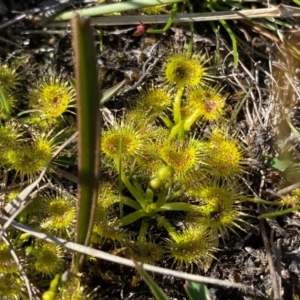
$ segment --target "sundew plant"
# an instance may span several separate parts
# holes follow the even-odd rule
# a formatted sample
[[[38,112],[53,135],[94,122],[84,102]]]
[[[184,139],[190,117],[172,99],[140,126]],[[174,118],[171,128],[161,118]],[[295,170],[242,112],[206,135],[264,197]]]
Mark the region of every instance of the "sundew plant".
[[[19,89],[24,82],[24,74],[14,67],[5,64],[0,67],[1,108],[0,113],[0,173],[4,189],[1,192],[2,201],[6,204],[14,200],[20,193],[23,186],[33,182],[50,161],[54,152],[64,140],[74,132],[74,128],[67,123],[67,116],[71,114],[74,103],[75,92],[71,84],[65,79],[51,70],[32,86],[28,87],[27,92],[21,94]],[[40,288],[49,285],[50,280],[58,273],[62,272],[66,269],[65,254],[62,248],[54,244],[32,239],[29,234],[21,234],[13,230],[9,230],[9,240],[19,259],[19,266],[13,259],[7,244],[1,241],[0,246],[0,299],[28,299],[20,265],[24,265],[25,271],[31,274],[30,280]],[[76,203],[70,194],[53,185],[51,189],[45,189],[39,194],[35,193],[33,202],[24,209],[18,217],[17,221],[48,233],[67,238],[72,238],[74,234],[75,208]],[[58,176],[52,165],[46,174],[45,180],[49,182]],[[61,162],[66,154],[69,158],[71,149],[66,149],[61,154]]]
[[[230,134],[230,126],[225,117],[226,93],[222,92],[222,87],[213,85],[209,82],[208,59],[205,55],[193,54],[183,51],[166,56],[160,75],[163,79],[157,87],[152,84],[150,88],[143,88],[133,104],[116,124],[108,126],[103,133],[101,145],[105,165],[120,182],[102,181],[99,190],[100,198],[94,230],[94,242],[110,239],[125,248],[124,255],[133,256],[139,261],[155,264],[166,258],[178,268],[185,267],[206,268],[205,263],[208,259],[212,259],[217,250],[219,237],[225,242],[230,233],[242,228],[245,214],[243,204],[246,199],[241,192],[241,185],[237,183],[243,175],[247,160],[242,143]],[[208,133],[203,134],[205,127]]]
[[[137,27],[111,31],[92,29],[90,21],[71,11],[56,15],[52,21],[72,21],[73,51],[59,51],[68,47],[69,40],[68,31],[63,32],[63,37],[51,30],[33,30],[28,36],[41,33],[59,36],[54,56],[44,56],[49,62],[44,67],[36,57],[36,64],[31,65],[30,55],[37,55],[36,51],[27,51],[19,33],[15,35],[22,43],[20,49],[11,52],[0,66],[0,300],[25,299],[61,300],[102,298],[102,290],[93,298],[92,285],[112,284],[103,294],[111,292],[122,294],[128,286],[135,287],[143,275],[142,268],[154,271],[163,268],[207,275],[210,267],[231,238],[249,230],[253,204],[257,205],[256,212],[263,208],[259,219],[276,217],[300,210],[300,192],[299,183],[284,191],[262,200],[265,183],[272,184],[271,178],[253,178],[249,164],[255,162],[254,168],[264,174],[267,166],[280,170],[286,181],[298,182],[299,169],[293,158],[267,157],[274,149],[264,149],[265,138],[263,133],[267,130],[271,112],[277,114],[275,102],[282,97],[293,98],[283,82],[293,85],[285,69],[285,81],[277,80],[272,68],[281,65],[281,58],[275,56],[277,63],[269,64],[270,71],[263,70],[264,62],[255,59],[273,59],[276,46],[283,53],[299,56],[299,51],[291,44],[293,27],[273,18],[295,14],[292,7],[280,4],[267,19],[254,22],[250,18],[260,16],[252,9],[244,14],[242,4],[192,1],[169,0],[157,1],[112,1],[117,3],[103,3],[99,5],[79,3],[81,15],[105,14],[106,19],[119,15],[132,22],[125,11],[140,8],[134,18],[164,12],[169,14],[164,28],[140,20]],[[208,52],[200,52],[192,41],[197,39],[193,21],[189,18],[189,32],[173,30],[175,39],[179,37],[184,45],[164,46],[164,53],[160,53],[161,40],[154,38],[155,34],[165,33],[184,11],[194,12],[228,10],[228,4],[231,12],[244,18],[241,23],[262,37],[251,44],[251,54],[239,38],[239,43],[246,53],[239,58],[236,38],[230,24],[237,28],[238,21],[219,20],[224,29],[220,29],[211,22],[216,38],[214,60]],[[263,223],[260,219],[260,227],[271,276],[272,291],[269,283],[255,289],[252,295],[258,296],[268,285],[267,295],[279,299],[282,293],[281,281],[277,281]],[[106,106],[106,102],[122,88],[126,81],[118,81],[119,76],[130,78],[129,89],[115,99],[122,99],[115,107],[126,106],[112,112]],[[44,17],[48,22],[48,12],[41,8],[25,11],[26,23],[16,27],[18,31],[31,22]],[[228,53],[222,62],[224,74],[228,66],[233,73],[225,77],[230,86],[214,75],[219,71],[213,62],[221,62],[220,51],[224,47]],[[110,265],[95,258],[135,267],[139,274],[125,271],[116,264]],[[47,6],[51,10],[75,7],[67,1],[57,1],[63,3]],[[18,17],[7,21],[4,8],[2,29],[24,19]],[[300,134],[283,112],[273,119],[284,117],[296,137],[300,140]],[[251,58],[255,79],[242,63],[246,57]],[[232,42],[232,52],[221,36],[226,29]],[[106,52],[105,40],[111,43],[118,41],[117,48]],[[74,65],[74,78],[60,70]],[[294,143],[291,136],[281,142],[289,147]],[[217,267],[226,276],[228,268],[220,263]],[[111,62],[101,58],[105,53],[113,56]],[[101,88],[114,81],[118,83],[106,90]],[[158,4],[167,4],[142,10],[143,6]],[[271,38],[273,46],[269,45],[263,50],[267,38]],[[242,287],[240,283],[230,281],[230,287]],[[260,152],[251,159],[251,149]],[[289,51],[284,44],[280,46],[279,40],[291,46]],[[48,66],[57,59],[56,69]],[[228,65],[228,59],[232,54],[233,64]],[[286,62],[288,67],[293,64],[289,57]],[[289,283],[296,273],[290,272]],[[130,65],[125,57],[130,52]],[[102,54],[96,55],[95,49],[100,49]],[[266,205],[277,209],[265,210]],[[265,88],[259,89],[261,79]],[[137,64],[136,70],[127,70]],[[24,48],[27,53],[19,55]],[[251,116],[252,107],[256,115]],[[254,197],[247,196],[249,190]],[[143,52],[151,47],[150,53]],[[229,96],[235,90],[235,97]]]
[[[111,252],[146,263],[154,264],[169,263],[173,268],[189,270],[193,268],[207,270],[219,246],[220,239],[225,243],[230,234],[242,230],[246,214],[242,204],[248,199],[242,194],[240,180],[244,175],[247,159],[242,143],[231,134],[231,129],[225,113],[227,96],[222,87],[211,83],[207,57],[202,54],[192,54],[188,51],[183,50],[164,57],[157,83],[147,82],[126,112],[115,122],[106,125],[101,135],[102,176],[99,185],[99,193],[90,245],[96,247],[108,245]],[[20,192],[18,185],[25,181],[32,182],[48,163],[56,149],[66,137],[70,136],[75,130],[68,124],[68,116],[74,114],[74,105],[75,92],[71,83],[60,75],[53,74],[45,75],[33,86],[28,89],[28,96],[22,98],[26,108],[20,113],[16,105],[17,88],[22,79],[17,70],[3,64],[0,81],[3,85],[0,135],[1,139],[0,165],[5,174],[11,176],[16,188],[5,192],[5,203],[12,201]],[[70,293],[84,297],[84,291],[76,278],[67,284],[59,284],[57,275],[68,269],[67,262],[71,257],[61,247],[37,240],[28,235],[12,232],[12,240],[31,275],[32,282],[40,287],[49,286],[55,290],[60,285],[58,297],[65,299]],[[18,217],[18,221],[50,234],[67,239],[74,239],[76,216],[76,198],[64,189],[52,184],[36,195],[32,203],[26,207]],[[14,294],[2,289],[0,295],[3,299],[16,299],[26,293],[19,272],[10,257],[6,245],[1,244],[0,270],[3,275],[1,280],[16,286]],[[63,151],[56,162],[61,168],[75,165],[76,148],[70,146]],[[46,175],[49,181],[58,179],[60,169],[52,163]],[[51,288],[45,295],[53,292]]]

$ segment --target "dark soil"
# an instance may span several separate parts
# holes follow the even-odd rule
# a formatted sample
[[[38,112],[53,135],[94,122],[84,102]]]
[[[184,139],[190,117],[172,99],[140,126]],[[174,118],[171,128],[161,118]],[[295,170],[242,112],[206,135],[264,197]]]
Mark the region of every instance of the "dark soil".
[[[232,76],[233,70],[232,61],[226,57],[230,50],[230,39],[222,29],[218,41],[209,25],[202,23],[196,24],[194,51],[201,51],[213,55],[219,42],[222,60],[219,65],[210,64],[214,69],[216,80],[231,95],[228,99],[228,115],[241,100],[242,85],[247,90],[253,87],[253,103],[247,103],[247,109],[243,109],[238,117],[236,127],[242,134],[244,144],[251,158],[251,163],[245,175],[245,192],[251,196],[257,196],[263,199],[274,199],[273,193],[288,185],[297,181],[297,176],[292,176],[289,170],[279,170],[272,166],[269,159],[283,152],[296,161],[296,174],[299,174],[299,144],[286,122],[287,115],[296,127],[300,128],[299,109],[299,99],[284,74],[288,74],[296,84],[296,88],[299,92],[299,61],[286,51],[282,53],[277,49],[280,45],[241,22],[232,22],[231,24],[240,40],[240,60],[244,67],[240,65],[235,71],[238,81]],[[103,51],[99,50],[100,35],[99,29],[95,28],[98,65],[102,73],[102,86],[105,90],[126,78],[127,83],[118,95],[106,104],[116,115],[134,101],[138,85],[144,85],[146,80],[160,80],[156,74],[162,67],[165,55],[171,51],[180,49],[190,40],[189,27],[183,25],[169,30],[165,35],[152,35],[132,36],[136,26],[111,27],[103,28]],[[216,258],[204,275],[209,277],[239,282],[254,288],[254,293],[244,292],[240,290],[207,285],[212,299],[228,300],[273,299],[272,282],[265,246],[262,237],[262,229],[258,216],[266,209],[255,204],[248,204],[247,211],[249,215],[244,231],[239,231],[238,235],[232,234],[225,244],[220,240],[219,251],[215,254]],[[0,54],[3,63],[24,55],[28,57],[22,69],[26,74],[28,82],[33,81],[50,66],[54,67],[59,73],[74,76],[74,64],[70,32],[63,31],[59,32],[35,25],[28,17],[2,29],[0,40]],[[291,253],[300,248],[300,213],[295,213],[262,222],[265,227],[278,280],[282,299],[300,299],[300,253]],[[148,288],[141,280],[135,286],[131,283],[135,275],[135,270],[103,261],[92,262],[86,271],[86,281],[90,287],[98,289],[94,292],[95,299],[154,299]],[[45,1],[15,1],[0,1],[1,22],[5,22],[30,9],[44,5]],[[156,274],[152,277],[168,295],[172,299],[186,299],[182,280]],[[110,275],[110,280],[103,280],[102,272]],[[242,33],[241,28],[248,32],[250,41],[246,40],[246,35]],[[286,20],[297,29],[296,20]],[[272,75],[278,84],[272,83],[270,64],[272,65]],[[170,266],[170,262],[164,261],[161,266]],[[285,33],[292,38],[292,33]],[[80,3],[72,6],[79,7]],[[257,106],[261,111],[256,111]]]

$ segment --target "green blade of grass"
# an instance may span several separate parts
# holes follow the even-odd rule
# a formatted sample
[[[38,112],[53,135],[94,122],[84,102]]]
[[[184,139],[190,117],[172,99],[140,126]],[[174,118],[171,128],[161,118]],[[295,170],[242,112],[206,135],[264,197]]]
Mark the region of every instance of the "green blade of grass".
[[[287,118],[286,120],[287,120],[288,125],[289,125],[291,130],[300,141],[300,133],[298,129],[293,125],[291,121]]]
[[[119,144],[119,158],[117,164],[118,162],[118,167],[119,171],[118,176],[118,188],[119,204],[120,214],[120,218],[123,218],[124,214],[123,207],[122,198],[123,184],[121,176],[122,168],[122,140],[120,137]]]
[[[126,80],[124,80],[114,86],[103,92],[100,101],[100,103],[103,104],[106,102],[122,88],[126,82]]]
[[[294,163],[292,160],[286,159],[282,159],[275,157],[270,157],[267,162],[267,166],[271,167],[278,170],[283,171],[290,167],[292,167]]]
[[[119,225],[120,226],[126,226],[133,223],[142,218],[147,216],[147,213],[142,210],[137,210],[139,211],[136,211],[127,215],[120,220]]]
[[[88,19],[82,18],[78,15],[75,15],[72,22],[73,38],[73,44],[75,56],[77,101],[77,115],[79,136],[78,141],[78,178],[79,182],[78,187],[77,220],[76,227],[76,242],[83,245],[89,245],[93,224],[94,215],[98,194],[99,166],[100,122],[98,77],[93,33]],[[81,271],[84,265],[85,257],[77,253],[75,256],[73,266],[75,271]]]
[[[4,116],[9,116],[10,112],[9,104],[8,103],[7,98],[3,89],[1,85],[0,88],[0,110],[6,115]]]
[[[238,64],[239,56],[237,48],[237,43],[234,32],[233,32],[228,24],[225,20],[220,20],[219,22],[221,23],[228,33],[232,42],[233,60],[234,69],[235,68],[237,68]]]
[[[129,1],[117,3],[100,5],[92,7],[74,11],[70,11],[64,12],[56,16],[53,21],[63,21],[70,20],[75,12],[83,16],[91,16],[89,17],[95,16],[120,12],[125,11],[139,9],[154,6],[175,3],[182,2],[182,0],[146,0],[148,1],[142,0],[133,0]]]
[[[209,294],[208,290],[204,284],[202,283],[187,281],[187,282],[184,287],[189,299],[192,300],[210,300]]]
[[[231,41],[232,41],[232,45],[233,59],[234,68],[237,68],[238,64],[238,56],[237,43],[234,32],[231,29],[227,22],[223,19],[219,20],[219,21],[223,26],[227,32],[230,37]],[[216,12],[216,10],[211,3],[210,5],[209,3],[208,7],[212,12]]]
[[[142,208],[138,202],[133,200],[130,198],[122,195],[122,203],[133,208],[133,209],[137,210],[137,211],[142,209]]]
[[[113,96],[123,87],[126,82],[126,79],[124,80],[110,88],[105,91],[102,91],[102,93],[100,99],[100,104],[104,104],[106,102]],[[75,91],[76,88],[76,82],[75,78],[71,77],[69,77],[69,81]]]
[[[169,300],[168,296],[164,293],[161,289],[153,280],[141,266],[134,260],[133,261],[137,270],[144,280],[150,289],[155,299],[160,300]]]
[[[273,218],[284,215],[288,214],[295,211],[299,211],[300,210],[300,206],[294,206],[296,207],[289,208],[284,210],[276,211],[268,213],[261,214],[259,217],[261,219],[269,218]]]

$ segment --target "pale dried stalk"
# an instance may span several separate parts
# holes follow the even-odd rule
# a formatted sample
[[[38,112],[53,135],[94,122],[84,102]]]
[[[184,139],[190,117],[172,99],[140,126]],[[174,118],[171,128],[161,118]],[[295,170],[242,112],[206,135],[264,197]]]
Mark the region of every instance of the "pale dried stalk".
[[[300,16],[300,8],[280,4],[276,7],[259,9],[254,9],[235,11],[230,11],[199,13],[182,13],[176,14],[173,20],[174,23],[199,22],[211,21],[226,20],[251,19],[258,18],[275,17],[282,18]],[[169,18],[169,13],[164,15],[143,15],[145,16],[137,15],[116,16],[100,17],[91,17],[91,25],[102,26],[127,25],[135,25],[141,22],[144,24],[157,24],[166,23]],[[69,21],[60,22],[58,21],[47,23],[47,27],[64,27],[69,25]]]

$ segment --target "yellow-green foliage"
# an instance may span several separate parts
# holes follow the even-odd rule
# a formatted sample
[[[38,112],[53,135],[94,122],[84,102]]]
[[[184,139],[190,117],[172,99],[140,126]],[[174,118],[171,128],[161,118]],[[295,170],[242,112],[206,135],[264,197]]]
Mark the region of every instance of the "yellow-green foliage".
[[[245,152],[239,140],[232,137],[226,118],[226,94],[220,86],[208,85],[209,69],[205,64],[208,60],[205,55],[193,54],[182,51],[166,57],[160,78],[141,90],[134,103],[119,120],[105,128],[101,134],[101,149],[105,170],[101,180],[92,236],[92,244],[107,244],[109,249],[140,261],[154,264],[166,258],[179,267],[190,267],[195,264],[200,268],[206,268],[207,262],[213,259],[218,243],[218,234],[225,240],[231,231],[242,229],[244,215],[242,204],[244,200],[236,182],[244,174]],[[6,111],[5,121],[0,124],[0,167],[12,172],[19,179],[33,180],[40,173],[50,160],[59,142],[65,113],[72,107],[75,95],[71,85],[59,75],[52,75],[37,81],[29,90],[26,109],[19,118],[12,110]],[[76,204],[72,198],[41,192],[19,216],[19,221],[37,227],[45,232],[64,237],[73,237],[76,212]],[[51,280],[66,269],[63,249],[53,244],[41,242],[27,235],[19,237],[19,242],[32,243],[26,246],[26,266],[35,278],[41,276],[48,287]],[[84,291],[76,278],[65,284],[55,279],[54,286],[44,293],[43,299],[86,299]],[[18,272],[6,249],[0,247],[0,273],[4,274],[0,280],[7,282],[13,281],[17,292],[22,293],[23,285]],[[13,69],[6,78],[0,76],[0,85],[7,81],[7,89],[3,90],[10,98],[20,81]],[[16,196],[17,192],[6,197],[7,202]],[[16,299],[7,293],[3,299]],[[9,71],[5,65],[3,71]]]
[[[170,141],[172,142],[165,141],[165,143],[161,145],[158,152],[159,156],[163,159],[166,164],[173,167],[175,174],[176,178],[180,178],[184,176],[191,175],[196,168],[198,168],[201,163],[200,159],[201,155],[197,146],[193,139],[188,139],[184,141]]]
[[[40,136],[40,137],[35,138],[29,142],[22,141],[18,143],[16,143],[11,147],[5,149],[4,155],[6,163],[10,169],[13,169],[20,173],[21,179],[25,176],[31,177],[43,169],[47,164],[51,158],[53,150],[52,149],[52,142]]]
[[[52,233],[60,233],[60,236],[63,232],[67,232],[70,237],[70,231],[72,231],[75,219],[75,205],[73,200],[67,197],[57,196],[55,197],[50,197],[48,198],[44,207],[44,213],[46,216],[42,219],[40,224],[42,228]]]
[[[19,75],[16,69],[10,68],[7,64],[0,67],[0,118],[2,121],[0,125],[0,166],[15,173],[20,176],[21,180],[26,179],[33,179],[47,164],[51,158],[56,146],[56,140],[61,133],[61,120],[63,120],[63,115],[73,104],[75,94],[68,81],[64,80],[59,76],[52,75],[47,76],[43,76],[43,80],[36,82],[33,87],[29,87],[29,94],[20,95],[18,89],[25,77]],[[20,107],[15,106],[17,102]]]
[[[194,55],[184,52],[170,55],[167,59],[166,65],[163,72],[166,83],[172,85],[176,85],[177,88],[186,87],[191,88],[199,86],[202,82],[206,74],[206,69],[203,64],[205,60],[205,56]]]
[[[207,86],[208,68],[204,65],[207,60],[204,55],[191,55],[182,51],[167,57],[162,72],[164,81],[157,87],[152,84],[151,88],[140,92],[135,105],[125,115],[121,121],[103,132],[101,147],[104,154],[115,162],[112,166],[121,179],[123,188],[114,192],[113,201],[108,206],[107,193],[100,193],[100,197],[106,205],[99,203],[102,208],[101,220],[97,217],[94,232],[98,237],[102,235],[103,239],[111,239],[122,243],[120,236],[116,235],[119,230],[133,223],[137,226],[142,222],[137,238],[127,242],[126,254],[144,262],[154,263],[164,256],[173,260],[176,265],[188,267],[195,264],[200,267],[205,265],[205,260],[212,258],[218,244],[218,233],[225,240],[231,232],[241,228],[245,214],[242,205],[245,199],[241,194],[236,181],[243,173],[245,160],[243,148],[238,139],[230,136],[225,116],[226,95],[220,87]],[[164,237],[167,231],[167,237],[153,240],[149,229],[154,225]],[[174,227],[172,211],[177,216],[181,212],[182,227],[178,228]],[[199,135],[196,131],[209,123],[211,130],[204,136]],[[109,210],[109,206],[114,212],[113,217]],[[116,205],[121,199],[121,205]],[[132,236],[125,237],[130,240]]]
[[[6,300],[25,299],[26,299],[26,289],[22,280],[19,274],[13,273],[7,273],[0,277],[0,287],[1,285],[0,292],[0,299]]]
[[[48,243],[37,242],[34,246],[26,248],[27,254],[31,256],[32,262],[31,266],[34,272],[39,273],[46,277],[50,277],[61,271],[62,271],[64,264],[64,260],[62,259],[63,255],[62,249],[58,246],[54,244]]]
[[[87,292],[87,288],[81,285],[80,280],[77,278],[71,278],[73,279],[67,281],[66,283],[62,284],[60,291],[56,299],[61,300],[81,300],[92,299]],[[47,299],[45,298],[45,300],[49,300]]]
[[[296,188],[292,193],[282,196],[281,201],[280,201],[283,206],[288,207],[294,207],[299,205],[300,203],[300,188]]]
[[[200,117],[202,116],[204,120],[210,121],[214,121],[219,119],[222,115],[225,104],[226,95],[222,95],[218,89],[211,87],[202,87],[191,91],[188,95],[187,104],[182,109],[190,113],[184,118],[189,119],[196,114]]]
[[[58,76],[49,76],[48,78],[40,80],[32,91],[30,99],[30,107],[36,110],[38,115],[43,119],[46,119],[50,121],[59,117],[68,109],[74,100],[74,92],[72,88],[67,81],[63,80]]]
[[[7,245],[2,242],[0,244],[0,273],[18,273],[18,268],[16,263],[13,259],[10,252],[8,247],[7,246]]]
[[[119,198],[117,193],[115,189],[110,183],[101,183],[99,189],[99,196],[96,210],[93,230],[92,243],[100,243],[107,239],[120,242],[126,241],[126,238],[128,235],[124,229],[119,227],[114,224],[114,219],[117,218],[113,208],[115,208],[114,204],[119,203]]]
[[[172,102],[172,99],[169,94],[165,89],[159,88],[151,88],[153,89],[146,90],[142,90],[139,97],[136,100],[137,104],[135,108],[138,111],[142,111],[143,113],[147,112],[147,118],[150,118],[150,116],[157,117],[159,117],[161,113],[163,113],[166,109],[170,107]]]
[[[13,149],[18,146],[18,140],[20,136],[20,133],[16,127],[9,123],[3,125],[0,124],[0,165],[3,166],[9,164],[8,160],[7,153],[8,150]]]
[[[231,176],[231,177],[241,173],[243,169],[242,164],[244,160],[243,153],[238,144],[238,141],[225,135],[221,130],[216,129],[212,133],[210,140],[206,144],[206,157],[204,161],[208,164],[213,174],[226,178]]]
[[[130,256],[134,257],[137,261],[144,263],[150,264],[154,264],[164,257],[163,256],[165,251],[165,249],[161,246],[153,242],[141,241],[136,241],[138,242],[134,242],[131,244],[127,244],[126,254],[129,258]]]
[[[0,287],[1,285],[0,292],[0,299],[14,300],[15,299],[25,299],[25,293],[26,291],[23,280],[21,279],[18,267],[16,263],[12,257],[9,249],[6,244],[0,241]]]
[[[163,13],[167,11],[167,5],[157,5],[159,6],[148,7],[143,9],[143,11],[146,13],[144,14],[154,15]]]
[[[190,189],[187,193],[191,200],[199,203],[199,206],[197,210],[187,213],[185,220],[187,224],[192,225],[196,227],[199,226],[218,230],[224,240],[227,236],[228,238],[229,230],[234,231],[234,227],[240,228],[238,223],[242,221],[245,214],[242,211],[241,203],[246,199],[238,193],[238,188],[233,185],[229,186],[225,184],[219,184],[216,182],[212,182],[209,184],[204,184],[196,188]]]
[[[172,234],[171,239],[167,241],[166,250],[167,256],[180,266],[189,266],[193,264],[199,267],[203,266],[204,261],[212,257],[213,257],[213,253],[216,249],[214,247],[214,241],[210,233],[205,227],[197,226],[187,226],[181,234]]]
[[[17,101],[16,97],[17,91],[20,81],[20,76],[15,68],[10,67],[6,64],[0,66],[0,92],[1,96],[0,115],[0,120],[4,120],[9,119],[9,116],[12,112],[16,106]]]

